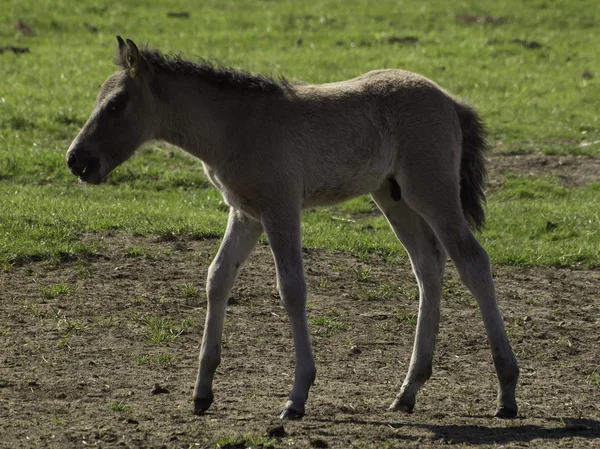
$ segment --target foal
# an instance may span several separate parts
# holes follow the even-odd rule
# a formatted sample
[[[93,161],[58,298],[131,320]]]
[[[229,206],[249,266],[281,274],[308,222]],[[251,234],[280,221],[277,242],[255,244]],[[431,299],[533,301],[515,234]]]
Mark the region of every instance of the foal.
[[[476,298],[481,312],[499,381],[496,416],[507,418],[517,415],[515,392],[519,372],[498,307],[488,256],[469,230],[484,225],[485,134],[482,122],[470,107],[454,98],[425,77],[399,70],[373,71],[348,81],[321,85],[295,84],[187,61],[152,50],[139,50],[132,41],[118,38],[118,71],[103,84],[90,118],[71,145],[65,158],[72,173],[87,183],[99,184],[110,171],[125,161],[146,141],[161,138],[200,158],[209,179],[219,189],[231,209],[223,242],[209,269],[207,284],[208,306],[194,395],[194,414],[204,414],[213,401],[212,381],[220,359],[221,340],[227,299],[239,271],[263,232],[267,235],[276,265],[278,288],[291,324],[296,360],[294,384],[281,418],[299,418],[304,414],[307,397],[316,373],[305,312],[306,292],[301,246],[300,223],[302,208],[339,202],[369,192],[409,254],[420,292],[419,313],[413,352],[406,378],[390,409],[412,412],[418,390],[431,375],[433,352],[440,319],[439,311],[442,282],[448,255],[456,265],[462,280]]]

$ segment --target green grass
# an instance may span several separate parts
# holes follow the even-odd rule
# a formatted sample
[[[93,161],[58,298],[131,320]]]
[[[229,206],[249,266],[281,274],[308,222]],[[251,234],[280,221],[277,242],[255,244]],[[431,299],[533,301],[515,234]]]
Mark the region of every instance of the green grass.
[[[134,258],[139,257],[145,257],[149,255],[148,249],[143,247],[131,247],[124,251],[124,256]]]
[[[363,289],[359,291],[358,295],[360,299],[373,300],[388,300],[393,298],[399,294],[398,289],[386,283],[383,283],[378,286],[379,287],[367,289]]]
[[[199,293],[199,289],[195,285],[187,283],[182,285],[180,291],[183,296],[188,298],[197,297]]]
[[[334,1],[264,2],[241,0],[224,4],[213,0],[186,5],[190,20],[169,19],[166,12],[179,9],[171,0],[158,0],[150,6],[130,1],[82,2],[11,0],[0,9],[0,42],[29,47],[30,54],[2,53],[0,59],[0,270],[10,270],[12,265],[50,258],[68,261],[102,251],[101,232],[114,231],[145,236],[184,236],[201,239],[220,237],[224,231],[227,209],[217,191],[209,186],[198,161],[165,144],[151,144],[111,174],[106,184],[96,187],[80,186],[65,167],[64,152],[90,114],[100,84],[112,73],[117,34],[170,51],[217,59],[258,72],[318,83],[346,79],[376,68],[397,67],[422,73],[452,92],[476,103],[489,126],[494,151],[598,155],[600,151],[600,120],[596,99],[600,97],[600,51],[593,34],[600,17],[600,7],[596,1],[507,1],[417,2],[384,0],[376,3],[359,0],[342,4]],[[523,265],[600,266],[599,184],[578,188],[563,188],[553,179],[510,178],[489,201],[487,230],[479,236],[494,263]],[[392,258],[406,256],[382,217],[372,214],[375,205],[365,196],[332,208],[305,211],[303,225],[303,245],[346,251],[361,257],[373,253]],[[125,250],[129,257],[148,257],[146,249],[140,246]],[[32,26],[33,36],[13,26],[19,18]],[[369,283],[369,273],[357,273],[357,282]],[[539,48],[527,48],[522,41],[537,41]],[[97,27],[97,32],[89,32],[84,23]]]
[[[43,1],[23,0],[3,8],[0,37],[29,47],[32,53],[20,56],[5,54],[0,74],[11,89],[4,89],[2,107],[7,117],[3,122],[11,141],[30,137],[42,147],[50,136],[56,145],[60,139],[67,140],[86,119],[99,84],[111,70],[117,33],[168,51],[182,51],[189,56],[200,55],[276,76],[283,75],[312,82],[327,82],[351,77],[373,68],[399,67],[425,74],[455,93],[473,98],[482,108],[498,141],[506,148],[561,147],[559,139],[569,139],[571,150],[598,152],[598,145],[585,151],[580,142],[598,140],[598,118],[594,99],[599,97],[599,53],[593,33],[599,14],[597,2],[591,0],[569,1],[465,1],[454,3],[436,0],[427,3],[387,0],[376,2],[357,0],[348,5],[331,0],[316,2],[261,2],[238,0],[225,8],[216,0],[186,5],[191,20],[170,20],[166,13],[175,7],[167,0],[153,2],[152,8],[132,1],[108,1],[99,6],[93,2]],[[13,29],[13,22],[21,18],[32,26],[36,36],[27,36]],[[463,19],[468,16],[501,18],[503,23],[493,25]],[[537,41],[542,48],[528,49],[515,39]],[[397,40],[409,36],[417,37],[417,42],[401,44]],[[97,33],[87,32],[83,20],[99,28]]]
[[[356,277],[356,281],[360,283],[368,283],[373,282],[373,278],[371,274],[371,269],[369,268],[362,268],[355,271]]]
[[[51,299],[56,297],[60,295],[67,295],[73,292],[74,288],[64,283],[59,283],[57,284],[53,284],[46,287],[40,289],[42,296],[47,299]]]
[[[33,315],[34,317],[42,319],[45,318],[45,314],[37,303],[27,300],[25,302],[24,300],[23,308]]]
[[[189,318],[179,321],[177,321],[169,317],[162,318],[157,316],[152,315],[144,318],[144,323],[147,327],[147,337],[149,342],[160,344],[166,344],[171,343],[189,327],[193,326],[193,322]]]
[[[134,362],[137,365],[164,366],[168,366],[172,364],[172,355],[164,353],[153,355],[140,355],[135,357]]]
[[[345,330],[346,324],[333,318],[328,316],[316,316],[311,319],[312,324],[316,327],[316,334],[324,334],[328,335],[335,331]]]
[[[65,424],[64,419],[59,417],[55,415],[53,415],[52,420],[52,424],[55,426],[62,426]]]
[[[564,266],[577,265],[598,266],[600,262],[600,184],[593,184],[587,187],[570,189],[559,186],[554,179],[534,179],[514,177],[508,179],[504,189],[489,202],[489,223],[487,231],[481,235],[481,241],[493,256],[494,261],[498,263],[525,265],[551,265]]]
[[[417,316],[416,314],[411,312],[407,312],[406,310],[398,309],[397,308],[395,316],[398,321],[407,323],[413,326],[416,326],[417,322]]]
[[[67,318],[61,318],[58,322],[57,328],[64,331],[67,334],[74,334],[72,333],[83,331],[89,328],[87,324],[80,320]]]
[[[3,204],[4,215],[0,218],[0,252],[5,264],[54,257],[70,258],[74,255],[93,254],[101,243],[100,231],[115,230],[142,235],[183,235],[201,239],[221,237],[227,216],[220,208],[211,209],[211,204],[217,201],[217,192],[211,189],[193,192],[166,191],[161,192],[102,186],[95,188],[40,186],[25,186],[18,201],[11,199]],[[598,204],[600,183],[581,188],[563,188],[551,179],[534,179],[514,177],[509,179],[503,189],[489,201],[487,229],[479,236],[495,263],[527,265],[552,265],[565,266],[578,264],[600,266],[600,208]],[[382,216],[370,216],[349,222],[331,220],[328,209],[316,209],[305,212],[303,223],[303,245],[311,247],[325,247],[357,254],[374,253],[404,257],[404,253]],[[0,195],[8,196],[13,186],[0,184]],[[357,282],[368,282],[369,272],[357,273]],[[51,288],[46,295],[55,295]],[[368,223],[369,231],[363,230]]]
[[[114,401],[109,404],[108,408],[113,411],[116,412],[121,413],[128,412],[126,413],[133,411],[132,407],[124,405],[124,404],[120,402]]]

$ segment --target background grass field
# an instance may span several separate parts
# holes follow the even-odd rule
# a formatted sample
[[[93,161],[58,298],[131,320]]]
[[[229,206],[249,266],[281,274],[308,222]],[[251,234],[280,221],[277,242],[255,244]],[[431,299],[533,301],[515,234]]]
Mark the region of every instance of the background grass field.
[[[494,152],[598,155],[600,151],[600,126],[597,101],[600,96],[598,35],[592,31],[598,24],[600,6],[595,1],[463,2],[350,2],[346,7],[332,1],[306,2],[257,1],[207,2],[197,5],[168,1],[145,3],[131,2],[5,1],[0,18],[0,35],[3,45],[27,46],[29,53],[16,55],[9,51],[0,55],[0,259],[5,267],[19,260],[94,252],[94,232],[111,229],[143,234],[219,235],[223,230],[226,208],[213,188],[209,187],[198,163],[178,150],[161,145],[151,145],[109,177],[108,184],[94,189],[80,186],[64,167],[64,152],[89,115],[100,84],[115,68],[112,63],[116,45],[115,34],[191,57],[214,58],[261,73],[318,83],[349,78],[375,68],[398,67],[424,74],[452,92],[474,102],[489,125]],[[572,188],[558,186],[555,178],[514,177],[490,197],[488,230],[480,236],[496,263],[598,266],[600,254],[598,184]],[[373,209],[368,199],[361,198],[332,210],[309,211],[305,214],[304,244],[362,253],[373,251],[403,255],[402,251],[380,217],[354,221],[334,220],[330,217],[350,218]],[[189,19],[169,18],[168,12],[189,12]],[[372,232],[362,232],[368,223]]]
[[[508,328],[520,360],[540,356],[528,373],[547,362],[567,371],[556,371],[598,395],[598,365],[593,360],[593,314],[596,309],[590,286],[600,266],[600,177],[593,167],[600,167],[600,3],[594,0],[471,1],[307,1],[254,0],[222,1],[0,0],[0,274],[23,292],[0,291],[1,304],[10,324],[0,324],[0,340],[22,351],[12,324],[19,327],[20,313],[34,321],[32,334],[57,335],[58,343],[50,339],[51,351],[83,347],[114,333],[121,337],[101,344],[111,346],[140,333],[140,341],[177,339],[177,344],[159,352],[147,348],[135,357],[134,374],[152,380],[150,372],[174,373],[197,347],[197,335],[186,337],[184,330],[198,327],[199,315],[189,313],[188,301],[198,305],[202,289],[193,283],[198,275],[169,242],[193,246],[200,271],[206,267],[224,229],[228,207],[203,175],[201,164],[178,149],[161,143],[147,145],[99,186],[83,186],[67,171],[63,155],[92,110],[100,84],[112,73],[117,34],[164,51],[212,59],[263,74],[318,83],[348,79],[373,69],[397,67],[420,73],[476,105],[489,127],[492,149],[492,179],[488,193],[488,226],[478,237],[505,279],[519,279],[502,290],[502,296],[521,300],[509,313]],[[316,280],[311,290],[322,297],[333,291],[357,300],[347,307],[379,308],[379,302],[399,297],[416,307],[413,290],[389,283],[378,285],[391,263],[406,267],[405,253],[368,197],[361,197],[338,206],[304,211],[303,246],[344,252],[321,271],[334,277]],[[353,324],[344,311],[320,310],[315,304],[311,324],[317,345],[336,346],[325,338],[349,334],[342,346],[354,347]],[[185,284],[167,287],[170,278],[147,279],[134,286],[135,298],[125,298],[113,284],[124,266],[141,277],[161,265],[174,264],[185,271]],[[443,296],[462,321],[464,309],[473,312],[472,298],[462,290],[455,275]],[[211,446],[270,445],[269,437],[234,435],[211,439]],[[557,297],[543,290],[565,274],[553,267],[577,268],[578,277]],[[86,283],[100,272],[115,310],[88,300],[98,293]],[[383,321],[359,331],[384,341],[378,350],[383,354],[394,339]],[[397,309],[393,324],[413,330],[415,309]],[[552,315],[582,291],[587,292],[569,319]],[[113,400],[105,411],[131,416],[128,395]],[[526,327],[541,308],[540,320],[556,320],[552,331]],[[529,427],[512,431],[528,442],[527,431],[542,439],[548,435]],[[150,427],[144,446],[162,443],[158,430]],[[76,425],[55,414],[50,427],[60,429]],[[59,277],[37,285],[49,265]],[[251,285],[266,297],[270,296],[266,279]],[[337,275],[353,283],[349,294],[338,285]],[[489,430],[494,438],[463,441],[513,441]],[[60,353],[47,365],[73,362]],[[535,284],[535,299],[522,292],[529,283]],[[362,447],[372,447],[347,433],[346,439]],[[485,342],[478,347],[473,336],[469,344],[489,355]],[[498,160],[511,160],[508,169],[499,169]],[[17,295],[28,296],[12,312]],[[569,179],[561,175],[562,166],[573,171]],[[269,261],[263,247],[259,249],[260,261]],[[242,302],[241,308],[252,315],[254,309]],[[559,168],[547,171],[546,161],[551,161]],[[10,46],[28,49],[16,55]],[[102,258],[109,253],[117,267]],[[526,165],[537,154],[536,167]],[[444,429],[434,442],[444,441]],[[150,306],[152,295],[161,297]],[[529,395],[537,386],[530,381]],[[114,367],[120,356],[106,365]]]

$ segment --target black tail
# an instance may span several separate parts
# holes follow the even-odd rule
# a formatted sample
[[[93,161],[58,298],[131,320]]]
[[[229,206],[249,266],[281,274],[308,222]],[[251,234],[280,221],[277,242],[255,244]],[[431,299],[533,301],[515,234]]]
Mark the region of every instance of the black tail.
[[[484,206],[486,202],[484,191],[487,178],[487,172],[485,164],[485,158],[489,148],[487,140],[487,133],[484,123],[475,110],[467,104],[456,101],[456,110],[462,132],[462,151],[460,173],[460,196],[464,216],[471,227],[478,230],[484,226],[485,222]]]

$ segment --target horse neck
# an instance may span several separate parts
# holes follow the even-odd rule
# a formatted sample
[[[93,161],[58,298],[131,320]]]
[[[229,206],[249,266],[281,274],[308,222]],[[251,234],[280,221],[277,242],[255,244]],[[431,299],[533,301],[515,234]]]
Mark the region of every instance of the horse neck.
[[[227,144],[227,140],[240,114],[239,112],[249,100],[248,96],[235,91],[223,88],[192,76],[180,75],[161,74],[157,82],[158,123],[157,138],[166,141],[183,149],[211,166],[219,165],[219,162],[227,158],[225,151],[233,146]]]

